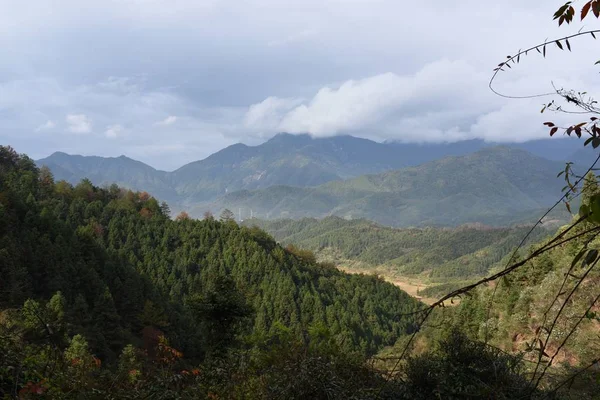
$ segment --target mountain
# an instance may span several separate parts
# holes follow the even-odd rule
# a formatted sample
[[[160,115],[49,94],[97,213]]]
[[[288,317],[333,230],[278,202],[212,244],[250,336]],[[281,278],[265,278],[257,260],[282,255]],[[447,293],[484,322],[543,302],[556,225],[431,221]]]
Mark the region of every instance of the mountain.
[[[87,176],[96,185],[114,183],[137,190],[145,190],[175,207],[188,208],[199,202],[205,202],[235,191],[261,189],[277,185],[309,187],[368,174],[374,174],[420,164],[449,156],[467,155],[492,145],[480,140],[470,140],[453,143],[430,143],[416,144],[391,142],[381,143],[349,136],[341,136],[326,138],[313,138],[308,135],[279,134],[259,146],[236,144],[228,147],[202,160],[187,164],[172,172],[159,171],[147,165],[123,156],[114,158],[88,157],[58,153],[37,161],[38,165],[48,165],[57,179],[64,179],[74,184]],[[533,141],[510,146],[525,149],[542,157],[562,160],[559,156],[573,154],[580,144],[577,140],[568,139]]]
[[[175,200],[177,195],[171,186],[166,172],[157,170],[148,165],[125,156],[115,157],[107,157],[71,155],[61,152],[57,152],[46,158],[37,161],[37,165],[44,165],[50,168],[57,180],[65,180],[73,184],[77,183],[86,178],[98,186],[116,184],[128,188],[147,191],[162,200]]]
[[[561,162],[546,160],[522,150],[501,146],[492,148],[487,148],[466,156],[450,157],[413,167],[341,181],[331,182],[313,188],[303,188],[287,186],[274,186],[267,189],[231,193],[214,202],[200,205],[191,210],[196,214],[208,209],[217,212],[225,207],[234,210],[243,209],[247,214],[251,208],[254,215],[267,219],[311,217],[321,217],[335,215],[347,218],[365,218],[390,226],[457,225],[472,222],[478,222],[496,225],[520,221],[552,203],[560,196],[562,181],[555,176],[565,166]]]

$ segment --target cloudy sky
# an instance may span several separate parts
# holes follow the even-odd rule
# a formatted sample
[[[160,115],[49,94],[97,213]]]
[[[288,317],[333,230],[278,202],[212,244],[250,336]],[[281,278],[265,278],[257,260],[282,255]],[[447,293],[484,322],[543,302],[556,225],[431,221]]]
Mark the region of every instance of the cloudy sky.
[[[85,0],[24,1],[0,0],[0,142],[38,159],[57,151],[90,155],[116,156],[124,154],[163,169],[173,169],[237,142],[257,145],[277,132],[308,133],[318,137],[348,134],[379,140],[422,141],[453,141],[477,137],[492,141],[520,141],[547,136],[541,122],[549,117],[538,113],[543,102],[550,99],[508,100],[497,97],[486,88],[493,68],[515,50],[578,31],[581,25],[558,28],[551,17],[562,1],[537,2],[517,0],[494,1],[462,0],[457,2],[378,0]],[[597,44],[588,37],[572,42],[573,54],[551,49],[546,60],[531,54],[516,68],[501,75],[496,88],[513,96],[549,92],[554,85],[589,91],[598,86]],[[588,27],[599,23],[589,18]]]

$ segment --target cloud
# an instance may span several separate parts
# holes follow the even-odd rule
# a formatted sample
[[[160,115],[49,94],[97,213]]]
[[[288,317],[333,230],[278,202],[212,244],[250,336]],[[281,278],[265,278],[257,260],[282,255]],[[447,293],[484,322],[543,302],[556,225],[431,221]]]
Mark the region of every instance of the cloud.
[[[52,120],[48,120],[47,122],[41,125],[36,128],[36,132],[44,131],[53,129],[56,125]]]
[[[244,125],[248,128],[253,130],[262,131],[264,130],[269,132],[274,131],[280,128],[282,116],[292,110],[303,101],[300,99],[288,99],[271,96],[259,103],[250,106],[244,117]]]
[[[123,126],[116,124],[117,125],[112,125],[108,126],[105,132],[105,136],[112,139],[116,138],[122,135],[122,134],[124,130]]]
[[[345,133],[352,133],[377,132],[386,138],[410,141],[439,140],[429,135],[423,135],[425,131],[440,131],[451,130],[456,138],[460,129],[482,113],[491,111],[499,104],[498,100],[476,88],[485,85],[485,75],[479,73],[468,63],[461,61],[442,60],[428,64],[412,75],[401,75],[390,72],[356,80],[349,80],[337,86],[326,86],[320,89],[309,100],[304,100],[270,97],[248,108],[244,121],[247,128],[274,133],[282,131],[293,133],[307,133],[317,136],[329,136]]]
[[[171,115],[172,116],[169,116],[163,120],[156,123],[156,125],[160,125],[165,126],[172,125],[177,122],[178,118],[179,117],[175,116]]]
[[[72,133],[79,134],[86,134],[92,132],[92,124],[90,119],[84,114],[68,114],[65,119],[68,126],[68,131]]]
[[[89,0],[83,13],[75,0],[60,0],[49,14],[43,7],[31,7],[25,2],[6,2],[0,15],[0,125],[3,140],[38,159],[58,149],[72,153],[114,156],[126,154],[165,169],[202,158],[232,143],[258,144],[279,131],[308,132],[316,136],[351,134],[376,140],[425,141],[450,141],[477,137],[492,140],[521,140],[546,134],[539,129],[541,103],[547,99],[527,101],[504,100],[493,95],[487,87],[492,68],[519,47],[528,47],[547,37],[563,37],[565,29],[577,30],[580,26],[560,27],[548,17],[554,10],[544,2],[504,1],[491,4],[475,0],[448,3],[418,2],[406,3],[390,0],[252,0],[242,2],[178,0]],[[518,95],[547,92],[551,82],[569,77],[576,89],[594,93],[596,43],[589,37],[571,42],[573,53],[549,47],[546,59],[533,52],[499,78],[497,88],[504,93]],[[51,135],[47,132],[74,130],[80,135]],[[64,122],[65,115],[85,116],[80,121]],[[44,120],[55,123],[54,128],[44,128]],[[118,123],[127,130],[110,129]],[[107,135],[120,138],[107,141]]]
[[[280,39],[273,40],[268,42],[268,47],[276,47],[288,45],[296,43],[301,42],[309,38],[316,36],[319,32],[315,29],[306,29],[296,33],[292,34]]]

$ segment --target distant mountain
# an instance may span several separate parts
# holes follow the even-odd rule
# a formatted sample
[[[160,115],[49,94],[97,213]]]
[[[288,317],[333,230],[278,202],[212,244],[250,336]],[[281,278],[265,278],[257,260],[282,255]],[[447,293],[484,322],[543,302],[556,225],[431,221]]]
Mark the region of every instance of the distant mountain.
[[[415,144],[381,143],[350,136],[339,136],[327,138],[313,138],[308,135],[294,135],[282,133],[257,146],[237,144],[228,147],[202,160],[190,163],[172,172],[159,171],[147,165],[124,156],[113,158],[73,156],[58,152],[36,163],[50,167],[57,178],[75,183],[87,177],[95,184],[115,183],[140,190],[145,190],[162,199],[187,205],[209,200],[234,191],[266,188],[275,185],[285,185],[302,187],[315,186],[328,182],[356,177],[365,174],[382,172],[418,164],[445,156],[467,154],[485,146],[484,142],[475,140],[448,144]]]
[[[249,190],[265,188],[276,185],[307,187],[372,173],[377,173],[414,165],[449,155],[465,154],[478,150],[484,142],[468,141],[452,144],[414,144],[380,143],[350,136],[339,136],[327,138],[313,138],[308,135],[294,135],[282,133],[277,135],[263,144],[254,147],[238,144],[228,147],[200,161],[190,163],[173,172],[171,178],[177,192],[191,202],[207,200],[223,194],[245,189]]]
[[[61,152],[57,152],[46,158],[36,161],[37,165],[44,165],[50,168],[57,180],[63,179],[73,184],[77,183],[86,177],[96,185],[109,185],[114,183],[128,188],[147,191],[162,200],[177,201],[177,194],[172,187],[169,181],[167,172],[157,170],[143,163],[124,156],[116,157],[106,157],[71,155]]]
[[[234,191],[259,189],[277,185],[308,187],[330,182],[417,165],[449,156],[467,155],[492,145],[481,140],[470,140],[453,143],[428,143],[418,144],[389,142],[381,143],[349,136],[339,136],[327,138],[313,138],[308,135],[294,135],[282,133],[257,146],[238,144],[230,146],[202,160],[190,163],[172,172],[159,171],[145,164],[123,156],[114,158],[88,157],[57,153],[38,161],[39,165],[49,165],[57,178],[75,183],[87,177],[95,184],[115,183],[135,189],[148,191],[163,200],[184,204],[188,206],[200,201],[207,201]],[[563,160],[581,147],[580,141],[568,139],[533,141],[510,146],[524,149],[539,156],[554,160]]]
[[[501,225],[522,221],[555,201],[560,195],[563,182],[555,176],[563,166],[562,162],[547,160],[533,155],[523,150],[501,146],[481,150],[470,155],[446,158],[421,165],[383,173],[363,176],[343,181],[331,182],[313,188],[304,188],[278,185],[265,189],[251,191],[245,190],[229,194],[212,203],[201,204],[192,210],[196,215],[208,209],[218,212],[221,208],[242,209],[248,216],[251,208],[254,215],[266,219],[337,216],[348,218],[365,218],[390,226],[457,225],[473,222]]]
[[[313,138],[308,135],[279,134],[259,146],[232,145],[202,160],[190,163],[172,172],[159,171],[143,163],[124,156],[112,158],[78,156],[58,152],[36,163],[50,167],[57,179],[64,179],[74,184],[87,177],[97,186],[114,183],[137,190],[146,190],[161,200],[169,202],[174,210],[185,209],[218,208],[215,199],[225,196],[226,203],[236,208],[245,206],[248,214],[248,196],[252,197],[258,211],[280,216],[335,215],[371,215],[377,210],[365,211],[370,207],[399,203],[394,190],[384,190],[375,197],[364,197],[364,190],[349,189],[343,180],[400,169],[451,156],[468,155],[492,145],[480,140],[471,140],[452,143],[432,143],[414,144],[390,142],[381,143],[349,136],[340,136],[328,138]],[[540,156],[551,159],[570,159],[582,145],[581,140],[567,139],[541,140],[509,145],[513,148],[522,148]],[[297,201],[299,196],[309,206],[309,214],[285,201]],[[414,219],[406,218],[407,211],[417,212],[409,206],[401,219],[407,223],[422,217],[421,213],[415,214]],[[336,195],[320,189],[308,189],[331,182],[330,188]],[[359,188],[371,178],[362,178],[352,184]],[[523,204],[529,204],[526,209],[533,205],[528,197]],[[265,192],[243,192],[271,188]],[[264,204],[274,204],[274,209],[266,208]],[[355,196],[358,203],[347,201]],[[259,197],[264,195],[268,197],[264,202]],[[383,223],[388,216],[379,216]]]

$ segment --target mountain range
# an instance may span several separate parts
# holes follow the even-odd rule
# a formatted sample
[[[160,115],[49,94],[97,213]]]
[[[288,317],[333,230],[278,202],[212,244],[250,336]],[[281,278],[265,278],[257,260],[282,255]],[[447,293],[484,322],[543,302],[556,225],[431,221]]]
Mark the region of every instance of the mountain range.
[[[252,210],[252,215],[267,219],[336,216],[347,218],[365,218],[389,226],[452,226],[474,222],[498,225],[521,222],[529,216],[537,214],[560,197],[563,182],[555,176],[564,163],[543,159],[523,150],[506,147],[492,147],[464,156],[449,157],[412,167],[328,183],[314,187],[275,186],[257,190],[243,190],[228,194],[211,203],[201,203],[191,210],[197,215],[203,210],[217,211],[223,208],[234,210]]]
[[[116,184],[138,190],[145,190],[162,200],[169,202],[174,210],[187,210],[196,217],[208,210],[219,213],[224,207],[240,210],[245,214],[256,213],[264,218],[337,215],[347,217],[366,217],[385,224],[402,226],[416,224],[457,224],[471,221],[497,223],[509,214],[514,216],[540,208],[556,197],[556,188],[561,183],[554,177],[563,164],[557,161],[569,159],[582,146],[579,141],[571,139],[539,140],[492,149],[494,145],[480,140],[471,140],[453,143],[436,143],[414,144],[387,142],[381,143],[349,136],[314,138],[308,135],[279,134],[259,146],[232,145],[202,160],[189,163],[172,172],[161,171],[143,163],[124,156],[113,158],[71,155],[58,152],[36,162],[50,168],[57,179],[63,179],[75,184],[85,177],[97,185]],[[531,188],[523,184],[532,178]]]

